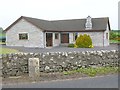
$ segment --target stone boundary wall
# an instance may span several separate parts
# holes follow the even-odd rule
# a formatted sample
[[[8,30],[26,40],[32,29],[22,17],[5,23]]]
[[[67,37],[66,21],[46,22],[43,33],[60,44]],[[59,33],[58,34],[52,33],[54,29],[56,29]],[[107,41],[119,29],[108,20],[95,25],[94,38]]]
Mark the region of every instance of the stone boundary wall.
[[[2,60],[2,71],[3,77],[10,76],[17,76],[22,75],[29,72],[28,71],[29,67],[28,66],[28,62],[29,58],[39,58],[40,69],[39,67],[40,72],[48,72],[46,73],[53,72],[60,72],[70,70],[76,69],[82,67],[93,67],[110,66],[118,66],[118,62],[119,58],[118,56],[119,52],[115,50],[108,51],[106,50],[102,50],[100,51],[92,51],[74,52],[56,52],[38,53],[22,53],[10,54],[2,55],[2,58],[1,56],[0,60]]]

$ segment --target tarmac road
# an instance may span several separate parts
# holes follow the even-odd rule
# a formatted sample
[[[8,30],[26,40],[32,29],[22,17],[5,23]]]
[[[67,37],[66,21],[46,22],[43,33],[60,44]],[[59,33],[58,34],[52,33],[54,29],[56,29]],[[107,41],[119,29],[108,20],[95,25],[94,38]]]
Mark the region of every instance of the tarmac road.
[[[102,76],[91,78],[74,79],[69,80],[65,80],[49,81],[39,82],[29,83],[13,84],[7,85],[3,85],[3,88],[118,88],[118,75],[110,75],[108,76]]]

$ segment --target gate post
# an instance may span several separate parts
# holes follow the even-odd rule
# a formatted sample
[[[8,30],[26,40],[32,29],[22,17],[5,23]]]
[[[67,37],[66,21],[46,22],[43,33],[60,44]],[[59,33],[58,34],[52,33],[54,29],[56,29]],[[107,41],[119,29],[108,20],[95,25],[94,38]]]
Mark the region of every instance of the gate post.
[[[39,58],[29,58],[29,77],[30,77],[35,80],[37,80],[37,77],[38,79],[40,75],[39,68]]]

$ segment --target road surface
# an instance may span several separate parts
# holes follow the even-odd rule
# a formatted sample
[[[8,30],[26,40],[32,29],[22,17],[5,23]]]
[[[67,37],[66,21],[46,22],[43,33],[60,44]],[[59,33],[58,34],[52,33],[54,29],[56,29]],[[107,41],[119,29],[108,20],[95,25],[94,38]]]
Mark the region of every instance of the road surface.
[[[107,76],[103,76],[91,78],[85,78],[66,80],[49,81],[40,82],[28,83],[15,84],[3,85],[3,88],[118,88],[118,75],[109,75]]]

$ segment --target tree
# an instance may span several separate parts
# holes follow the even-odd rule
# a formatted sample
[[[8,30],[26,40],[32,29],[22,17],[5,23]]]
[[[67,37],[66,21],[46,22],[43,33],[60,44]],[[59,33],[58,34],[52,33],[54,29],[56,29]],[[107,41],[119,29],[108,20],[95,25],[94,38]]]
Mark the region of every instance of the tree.
[[[0,33],[2,33],[3,32],[3,28],[1,26],[0,28]]]
[[[0,27],[0,42],[5,42],[6,41],[6,37],[4,31],[3,33],[3,29],[4,28]]]

